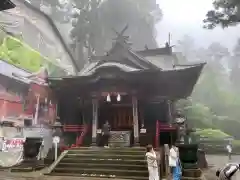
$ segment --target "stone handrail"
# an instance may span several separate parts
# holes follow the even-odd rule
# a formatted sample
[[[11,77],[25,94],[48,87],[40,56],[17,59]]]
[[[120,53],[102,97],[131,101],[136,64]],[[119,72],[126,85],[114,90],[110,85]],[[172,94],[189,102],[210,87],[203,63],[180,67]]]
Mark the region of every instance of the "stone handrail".
[[[46,174],[46,175],[51,173],[53,170],[63,158],[67,155],[68,151],[68,150],[64,151],[63,151],[56,161],[53,162],[46,171],[46,172],[43,173]]]

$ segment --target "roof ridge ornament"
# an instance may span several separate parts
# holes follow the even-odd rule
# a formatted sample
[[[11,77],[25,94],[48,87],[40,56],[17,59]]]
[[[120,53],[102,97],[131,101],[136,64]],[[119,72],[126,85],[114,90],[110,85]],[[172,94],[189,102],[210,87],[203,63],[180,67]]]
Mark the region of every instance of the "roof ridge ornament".
[[[119,32],[117,31],[113,28],[112,28],[115,33],[116,33],[117,37],[112,40],[115,40],[115,43],[118,43],[130,45],[133,44],[128,41],[129,40],[129,36],[124,36],[125,31],[128,29],[128,24]]]

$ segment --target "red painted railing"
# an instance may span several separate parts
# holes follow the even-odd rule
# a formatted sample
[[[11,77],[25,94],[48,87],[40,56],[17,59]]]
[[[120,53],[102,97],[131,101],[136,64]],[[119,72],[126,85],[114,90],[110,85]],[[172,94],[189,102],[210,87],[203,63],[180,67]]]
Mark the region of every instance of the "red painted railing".
[[[69,132],[78,133],[76,134],[80,133],[80,134],[78,137],[77,135],[76,142],[75,146],[79,146],[78,147],[82,145],[84,138],[87,133],[88,129],[88,126],[86,125],[64,125],[63,127],[63,131],[65,132]]]
[[[174,125],[164,123],[160,123],[160,122],[158,119],[156,122],[156,129],[155,133],[156,131],[155,140],[155,146],[158,147],[159,147],[159,143],[160,145],[159,140],[160,132],[166,132],[178,130],[176,129],[178,128]]]
[[[77,137],[76,142],[76,146],[81,146],[83,143],[84,138],[87,133],[88,129],[88,127],[86,124],[83,128],[81,133],[80,136]]]

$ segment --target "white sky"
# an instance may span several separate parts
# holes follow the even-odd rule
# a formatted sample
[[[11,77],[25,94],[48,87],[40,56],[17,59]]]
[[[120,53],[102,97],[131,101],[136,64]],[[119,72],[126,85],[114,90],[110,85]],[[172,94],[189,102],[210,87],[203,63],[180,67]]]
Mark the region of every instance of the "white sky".
[[[188,34],[196,39],[196,43],[200,46],[207,46],[212,42],[217,41],[230,48],[235,44],[237,38],[240,37],[239,31],[240,27],[233,27],[225,29],[217,28],[213,30],[206,30],[202,28],[203,24],[202,20],[204,19],[205,15],[208,10],[212,9],[212,0],[156,0],[163,12],[163,20],[159,23],[156,26],[158,34],[157,40],[160,45],[165,43],[168,38],[168,33],[170,32],[172,36],[172,44],[176,44],[177,40],[181,39],[182,35]]]

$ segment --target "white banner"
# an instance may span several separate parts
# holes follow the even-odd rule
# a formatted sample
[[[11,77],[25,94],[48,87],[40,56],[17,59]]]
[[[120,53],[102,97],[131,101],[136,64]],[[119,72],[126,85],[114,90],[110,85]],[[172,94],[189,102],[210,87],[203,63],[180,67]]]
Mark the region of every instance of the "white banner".
[[[23,145],[25,141],[25,138],[13,138],[11,139],[5,139],[2,144],[2,151],[6,152],[11,151],[18,151],[23,149]]]

